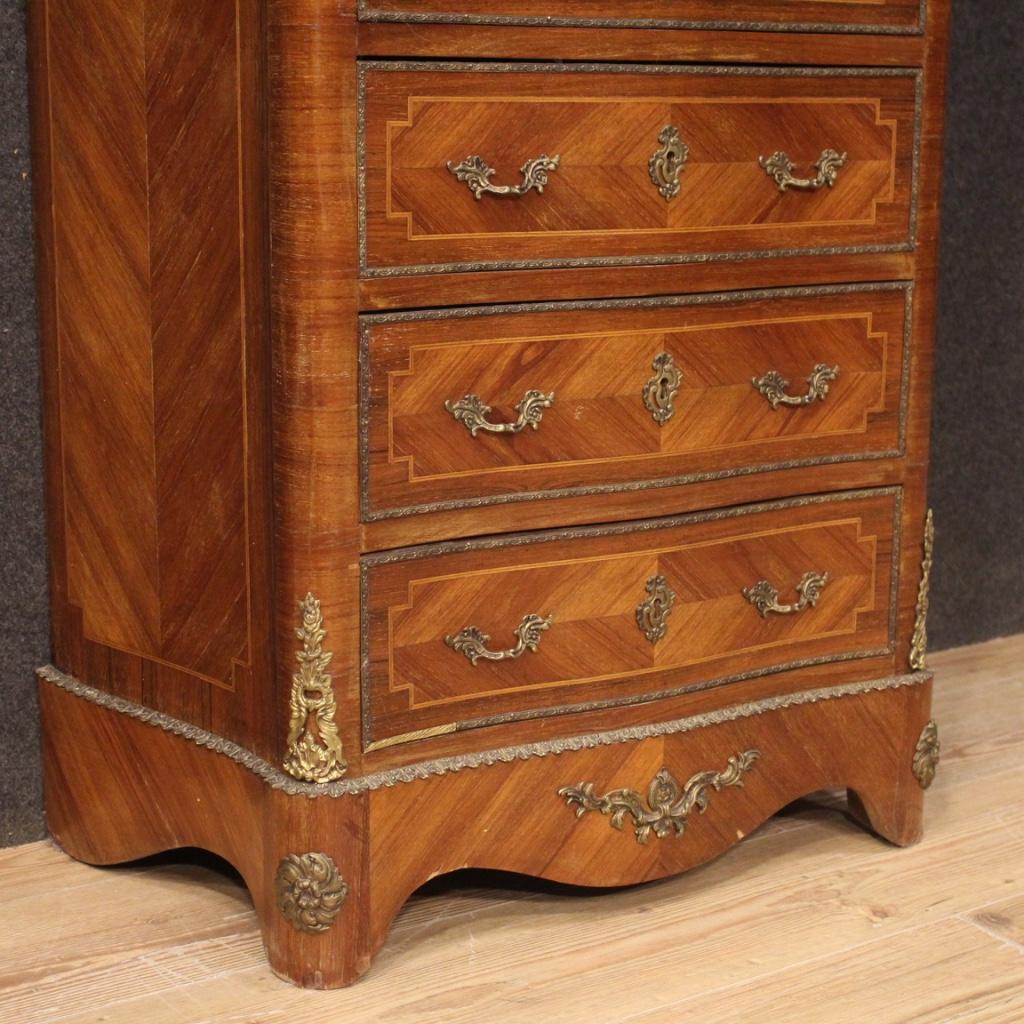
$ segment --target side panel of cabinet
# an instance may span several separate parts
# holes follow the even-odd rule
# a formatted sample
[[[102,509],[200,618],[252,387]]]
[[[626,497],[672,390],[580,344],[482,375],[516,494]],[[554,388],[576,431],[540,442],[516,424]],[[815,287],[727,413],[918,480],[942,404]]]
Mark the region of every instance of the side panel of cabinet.
[[[266,747],[260,717],[272,702],[256,692],[270,684],[268,427],[262,102],[262,5],[254,0],[214,0],[197,6],[187,0],[41,0],[33,5],[34,112],[46,403],[55,660],[86,681],[262,749]]]

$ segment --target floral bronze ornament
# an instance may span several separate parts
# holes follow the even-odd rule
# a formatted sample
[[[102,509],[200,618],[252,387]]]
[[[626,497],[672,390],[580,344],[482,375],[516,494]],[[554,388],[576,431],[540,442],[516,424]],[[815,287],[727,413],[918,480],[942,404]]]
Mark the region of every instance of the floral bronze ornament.
[[[331,857],[327,854],[314,852],[301,855],[288,855],[280,863],[275,880],[278,904],[284,916],[296,930],[309,934],[324,933],[331,928],[348,894],[348,886]]]
[[[580,783],[574,787],[562,787],[558,792],[574,810],[578,819],[588,811],[596,811],[610,817],[612,827],[621,831],[627,816],[632,817],[636,839],[640,845],[646,844],[652,832],[660,839],[675,833],[677,837],[684,834],[694,808],[703,814],[709,806],[709,788],[717,791],[730,786],[742,787],[744,774],[750,771],[762,754],[756,750],[749,750],[729,758],[726,769],[722,772],[706,771],[694,774],[682,788],[673,775],[664,767],[649,786],[646,807],[639,792],[627,789],[614,790],[603,796],[595,796],[593,783]]]
[[[926,516],[922,568],[917,601],[915,625],[912,636],[909,660],[910,666],[915,670],[925,670],[928,640],[927,631],[927,620],[929,604],[930,578],[933,564],[935,531],[933,511],[929,509]]]
[[[648,598],[636,608],[636,619],[640,629],[651,644],[657,644],[667,633],[667,622],[677,596],[670,587],[666,578],[661,575],[651,577],[647,582],[646,587]]]
[[[837,181],[839,169],[844,165],[848,155],[832,149],[826,149],[814,165],[817,174],[812,178],[800,178],[793,175],[795,166],[786,153],[779,150],[767,158],[759,157],[759,164],[776,183],[780,191],[784,192],[791,188],[807,191],[815,191],[823,187],[833,187]]]
[[[294,676],[290,703],[291,717],[284,768],[293,777],[305,782],[326,783],[342,778],[348,769],[335,719],[336,706],[331,677],[326,671],[334,655],[321,649],[325,635],[320,603],[310,592],[301,603],[302,625],[296,634],[304,646],[297,656],[300,668]]]
[[[672,201],[680,192],[680,177],[689,155],[689,148],[681,138],[679,130],[669,124],[663,128],[658,137],[661,147],[649,158],[649,175],[652,182],[666,201]]]
[[[927,790],[934,780],[940,759],[940,744],[936,722],[932,719],[925,726],[918,740],[913,758],[912,767],[913,773],[922,789]]]

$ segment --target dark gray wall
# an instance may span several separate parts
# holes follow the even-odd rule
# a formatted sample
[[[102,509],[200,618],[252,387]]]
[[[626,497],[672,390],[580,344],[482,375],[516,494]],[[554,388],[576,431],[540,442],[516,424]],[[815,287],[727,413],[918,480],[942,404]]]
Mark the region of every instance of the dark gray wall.
[[[943,240],[932,457],[931,494],[937,522],[937,565],[929,625],[935,647],[946,647],[1024,631],[1024,311],[1024,184],[1018,171],[1024,160],[1024,3],[1019,0],[955,0],[945,168]]]
[[[1024,631],[1024,475],[1020,453],[1024,442],[1024,254],[1024,195],[1018,170],[1024,165],[1024,64],[1020,60],[1020,39],[1024,38],[1024,5],[1018,0],[960,0],[956,5],[950,96],[932,491],[939,530],[930,627],[933,649]],[[37,364],[33,295],[25,94],[24,0],[0,0],[0,515],[0,847],[42,836],[33,668],[48,658]]]
[[[37,346],[35,330],[34,279],[26,99],[24,0],[0,0],[0,847],[35,838],[41,834],[41,798],[33,668],[47,659],[48,643],[45,542],[42,495]]]

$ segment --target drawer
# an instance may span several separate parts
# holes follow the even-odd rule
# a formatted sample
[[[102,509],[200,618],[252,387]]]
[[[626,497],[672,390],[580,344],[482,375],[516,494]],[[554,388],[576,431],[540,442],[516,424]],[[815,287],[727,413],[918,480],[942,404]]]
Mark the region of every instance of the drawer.
[[[635,703],[788,669],[888,654],[894,650],[901,490],[885,489],[796,499],[661,520],[424,547],[367,556],[363,560],[363,669],[364,743],[370,750],[433,735],[548,715]]]
[[[547,0],[368,0],[360,0],[359,15],[362,20],[379,21],[561,26],[576,26],[749,29],[791,31],[859,32],[889,34],[911,34],[923,31],[925,0],[741,0],[724,5],[717,0],[575,0],[571,5],[556,5]]]
[[[909,70],[818,69],[605,65],[514,65],[369,62],[360,66],[360,148],[361,254],[363,275],[661,262],[671,263],[841,251],[895,251],[913,248],[920,72]]]
[[[669,485],[834,462],[899,456],[904,447],[912,292],[906,284],[795,289],[643,301],[557,304],[492,311],[467,310],[369,316],[362,323],[363,516],[366,521],[427,511]]]

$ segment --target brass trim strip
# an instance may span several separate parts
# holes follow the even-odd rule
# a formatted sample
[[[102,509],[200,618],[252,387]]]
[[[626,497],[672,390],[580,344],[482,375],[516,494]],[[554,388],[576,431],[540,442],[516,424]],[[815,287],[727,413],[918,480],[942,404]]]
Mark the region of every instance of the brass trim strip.
[[[443,724],[446,732],[459,732],[518,722],[630,706],[682,695],[790,671],[895,654],[897,643],[899,586],[900,582],[903,512],[903,489],[899,486],[812,495],[647,520],[629,521],[610,525],[553,529],[423,545],[365,555],[361,557],[360,582],[360,631],[361,665],[360,680],[363,753],[376,749],[383,743],[393,746],[419,738],[422,730],[377,739],[373,734],[374,715],[370,689],[369,588],[371,571],[375,566],[469,551],[517,547],[531,544],[627,534],[641,535],[654,530],[725,520],[761,512],[852,501],[874,496],[894,496],[893,535],[890,576],[888,643],[885,647],[796,660],[670,689],[605,700],[525,710]]]
[[[718,65],[647,65],[623,63],[588,63],[570,64],[554,62],[486,63],[444,61],[360,60],[358,64],[357,93],[357,211],[360,275],[362,279],[502,270],[698,264],[775,258],[915,252],[917,235],[923,117],[923,68],[861,68]],[[915,82],[910,208],[907,241],[895,243],[710,253],[564,258],[560,257],[531,260],[458,262],[396,266],[370,266],[367,253],[366,140],[366,114],[367,76],[376,71],[392,72],[401,71],[481,73],[564,73],[643,74],[767,77],[913,78]]]
[[[298,782],[252,752],[228,740],[166,714],[92,687],[50,665],[36,670],[40,680],[91,703],[161,729],[230,759],[257,775],[272,788],[293,796],[339,798],[481,767],[680,734],[798,706],[929,683],[934,676],[929,672],[918,672],[769,697],[675,720],[440,758],[322,785]]]
[[[927,19],[927,0],[920,0],[918,23],[912,26],[833,23],[783,23],[772,21],[745,21],[718,19],[709,20],[593,18],[577,18],[562,16],[536,17],[494,14],[482,15],[378,11],[374,8],[371,0],[359,0],[357,17],[359,21],[389,23],[489,25],[535,27],[622,28],[803,33],[820,34],[857,34],[903,36],[923,35]]]
[[[360,315],[360,346],[359,443],[361,521],[372,522],[416,515],[484,507],[528,501],[644,491],[792,469],[903,457],[906,452],[914,315],[914,284],[908,281],[847,285],[777,288],[663,297],[513,304]],[[369,449],[370,397],[372,378],[369,347],[373,329],[376,324],[454,319],[515,313],[571,312],[584,310],[661,308],[721,304],[773,298],[805,298],[903,290],[904,294],[904,324],[897,448],[889,451],[815,457],[635,481],[471,497],[380,509],[371,508]]]

